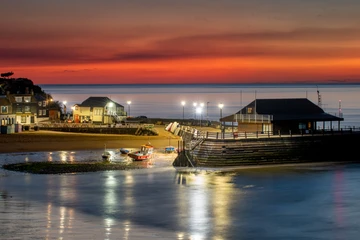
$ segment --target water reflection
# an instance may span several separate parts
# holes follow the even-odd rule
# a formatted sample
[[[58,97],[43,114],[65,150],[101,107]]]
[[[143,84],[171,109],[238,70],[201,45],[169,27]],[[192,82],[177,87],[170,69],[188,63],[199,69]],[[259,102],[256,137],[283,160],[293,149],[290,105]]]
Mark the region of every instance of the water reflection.
[[[111,171],[65,175],[39,175],[11,172],[0,174],[0,231],[4,239],[23,239],[25,235],[33,239],[175,239],[183,240],[194,239],[239,239],[239,235],[245,239],[291,239],[295,236],[299,239],[328,239],[335,238],[356,240],[359,233],[356,223],[360,215],[358,200],[360,196],[357,186],[360,180],[359,173],[360,166],[351,170],[345,168],[298,171],[261,171],[249,174],[243,173],[223,173],[200,171],[190,173],[178,172],[172,168],[160,168],[155,164],[156,168],[125,171]],[[24,160],[26,155],[16,155],[14,161],[19,161],[19,156]],[[52,153],[56,160],[60,162],[60,154]]]
[[[191,239],[200,239],[198,240],[208,239],[210,233],[217,239],[223,239],[223,234],[231,224],[232,218],[231,220],[230,210],[233,206],[234,203],[233,196],[236,191],[232,182],[232,175],[225,175],[209,174],[205,172],[198,172],[194,173],[178,173],[176,176],[176,183],[191,188],[187,191],[186,202],[179,201],[179,206],[180,212],[187,212],[188,220],[188,227],[190,230]],[[180,234],[178,236],[180,240],[184,234]],[[236,204],[239,204],[239,199],[236,199]]]

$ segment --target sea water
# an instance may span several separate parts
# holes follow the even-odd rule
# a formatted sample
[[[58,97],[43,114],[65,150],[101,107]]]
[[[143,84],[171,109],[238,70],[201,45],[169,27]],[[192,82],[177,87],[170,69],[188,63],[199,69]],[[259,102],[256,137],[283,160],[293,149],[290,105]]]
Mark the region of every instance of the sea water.
[[[0,239],[202,239],[338,239],[357,240],[360,233],[360,205],[359,201],[360,164],[353,164],[326,166],[299,166],[290,169],[278,168],[264,170],[258,169],[236,172],[223,172],[206,169],[197,169],[191,172],[182,172],[168,165],[155,165],[151,168],[127,171],[106,171],[102,172],[46,175],[15,172],[0,169]],[[134,86],[103,86],[44,86],[44,90],[58,100],[65,100],[69,103],[79,103],[90,96],[107,96],[121,104],[125,104],[127,100],[131,100],[135,115],[146,115],[150,117],[172,117],[181,116],[181,101],[209,103],[209,117],[216,120],[218,112],[217,104],[221,102],[225,105],[224,110],[225,114],[232,114],[256,98],[306,97],[317,104],[317,89],[321,96],[321,103],[327,113],[343,111],[346,124],[359,126],[359,85],[283,86],[200,86],[168,86],[143,88]],[[102,150],[88,151],[0,154],[0,164],[43,160],[60,161],[86,161],[100,156]],[[186,115],[191,118],[191,105]],[[330,159],[334,161],[347,159]]]

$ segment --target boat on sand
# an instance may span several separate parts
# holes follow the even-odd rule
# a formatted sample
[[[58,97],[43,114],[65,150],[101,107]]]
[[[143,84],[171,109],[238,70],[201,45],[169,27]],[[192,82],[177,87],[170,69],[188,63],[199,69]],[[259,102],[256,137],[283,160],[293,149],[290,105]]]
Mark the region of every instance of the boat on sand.
[[[128,149],[120,148],[120,150],[119,150],[121,154],[128,154],[130,151]]]
[[[128,153],[128,156],[134,160],[136,161],[140,161],[150,159],[153,153],[154,149],[154,147],[152,145],[148,144],[143,144],[145,145],[141,145],[140,150],[135,152]]]

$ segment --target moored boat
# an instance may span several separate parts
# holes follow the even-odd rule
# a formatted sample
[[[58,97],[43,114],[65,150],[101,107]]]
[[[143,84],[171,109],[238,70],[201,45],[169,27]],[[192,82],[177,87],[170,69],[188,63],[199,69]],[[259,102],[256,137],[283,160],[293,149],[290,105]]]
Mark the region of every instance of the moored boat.
[[[129,150],[128,149],[120,148],[120,150],[119,150],[121,154],[128,154],[129,152]]]
[[[141,145],[140,150],[135,152],[128,153],[128,156],[134,160],[136,161],[140,161],[150,159],[153,153],[154,149],[154,147],[152,145],[148,144],[143,144],[145,145]]]
[[[176,151],[176,148],[173,146],[168,146],[166,147],[165,148],[165,153],[172,153]]]
[[[104,145],[104,150],[102,154],[102,159],[105,161],[109,161],[111,156],[111,154],[108,150],[107,152],[106,145],[105,143]]]

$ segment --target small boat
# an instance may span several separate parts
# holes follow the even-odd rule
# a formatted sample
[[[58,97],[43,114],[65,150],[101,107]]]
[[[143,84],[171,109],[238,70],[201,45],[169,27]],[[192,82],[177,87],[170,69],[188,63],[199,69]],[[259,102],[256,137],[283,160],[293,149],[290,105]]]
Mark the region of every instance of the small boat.
[[[173,146],[168,146],[166,147],[165,148],[165,153],[172,153],[176,151],[175,147]]]
[[[153,153],[154,149],[154,147],[153,146],[149,144],[144,144],[146,145],[141,145],[140,150],[135,152],[128,153],[128,156],[134,160],[136,161],[140,161],[150,159]]]
[[[120,148],[120,150],[119,150],[121,154],[128,154],[129,152],[129,150],[128,149]]]
[[[104,144],[104,152],[102,154],[102,159],[108,161],[110,160],[111,154],[110,152],[106,150],[106,144]]]

